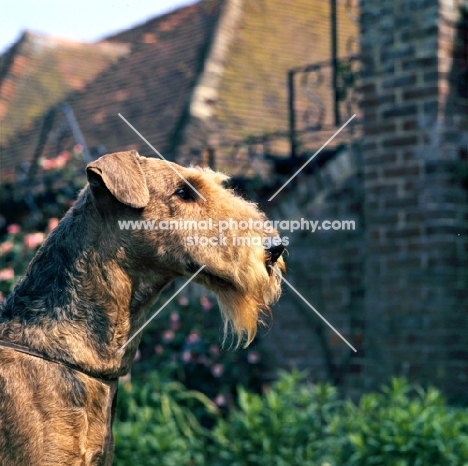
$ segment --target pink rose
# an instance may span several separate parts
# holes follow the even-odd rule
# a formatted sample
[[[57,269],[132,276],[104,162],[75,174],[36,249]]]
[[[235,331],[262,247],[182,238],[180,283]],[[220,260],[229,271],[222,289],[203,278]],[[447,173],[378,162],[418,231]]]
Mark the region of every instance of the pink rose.
[[[248,362],[251,364],[255,364],[259,362],[260,358],[259,354],[257,352],[253,351],[249,351],[247,357]]]
[[[68,161],[72,158],[71,153],[65,150],[63,150],[57,157],[57,159],[59,159],[63,160]]]
[[[200,304],[201,302],[202,308],[206,311],[208,311],[212,309],[213,308],[213,304],[206,296],[202,296],[200,299]]]
[[[182,296],[180,297],[179,297],[178,301],[179,305],[184,306],[184,307],[188,305],[189,303],[189,299],[188,301],[187,297]]]
[[[170,330],[166,330],[163,334],[163,340],[166,342],[170,342],[174,339],[175,335],[174,331]]]
[[[50,232],[57,227],[58,223],[59,223],[59,219],[57,218],[50,218],[48,221],[48,225],[47,230]]]
[[[141,353],[139,349],[138,349],[136,353],[135,352],[134,362],[136,362],[140,360],[141,358]]]
[[[214,364],[211,370],[212,373],[214,377],[218,378],[221,377],[224,372],[224,368],[223,365],[219,364]]]
[[[24,239],[24,243],[28,248],[33,249],[42,244],[45,238],[45,234],[41,232],[37,232],[35,233],[31,233],[25,236]]]
[[[170,326],[171,330],[176,331],[180,328],[180,318],[178,313],[176,312],[171,312],[170,316],[171,324]]]
[[[54,168],[55,168],[55,160],[48,159],[44,159],[41,164],[43,169],[48,171]]]
[[[185,350],[182,354],[182,358],[183,362],[187,363],[191,361],[192,357],[191,351],[189,350]]]
[[[11,267],[0,270],[0,281],[4,281],[9,280],[14,278],[15,274],[13,268],[9,268]]]
[[[71,154],[67,151],[62,151],[55,159],[55,168],[64,168],[68,162],[71,158]]]
[[[214,402],[217,406],[221,407],[226,405],[227,403],[226,397],[222,394],[218,394],[214,400]]]
[[[14,243],[11,241],[7,241],[5,242],[0,244],[0,253],[5,254],[6,254],[12,250],[14,246]]]
[[[192,331],[188,336],[186,341],[191,344],[196,343],[201,339],[198,331]]]
[[[14,234],[12,235],[18,234],[21,230],[20,226],[16,224],[12,224],[7,227],[7,232],[10,234]]]

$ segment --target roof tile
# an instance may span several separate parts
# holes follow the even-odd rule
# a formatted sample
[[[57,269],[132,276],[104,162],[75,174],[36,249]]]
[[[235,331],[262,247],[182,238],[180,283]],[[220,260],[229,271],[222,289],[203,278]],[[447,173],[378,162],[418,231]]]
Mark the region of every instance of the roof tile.
[[[72,109],[89,146],[104,145],[108,151],[118,150],[126,146],[136,147],[142,154],[154,155],[145,143],[118,117],[118,112],[124,116],[163,153],[171,150],[175,130],[184,118],[192,89],[203,66],[204,58],[220,10],[221,0],[204,0],[196,4],[180,9],[108,38],[105,42],[119,46],[121,41],[131,42],[131,53],[99,74],[81,90],[66,97]],[[21,133],[2,147],[3,170],[26,158],[30,159],[37,143],[42,124],[42,118],[35,120],[33,130]],[[46,149],[51,155],[58,149],[56,144],[48,144]],[[63,61],[59,60],[51,68],[67,67]],[[75,74],[68,68],[66,73],[68,80]],[[76,83],[67,80],[68,87]],[[61,93],[61,100],[66,96]]]
[[[111,63],[115,61],[128,52],[128,47],[120,44],[89,44],[75,43],[32,33],[26,31],[15,46],[8,65],[2,70],[0,85],[0,102],[6,109],[0,117],[0,122],[2,129],[0,136],[0,144],[5,145],[14,134],[23,129],[35,118],[42,115],[49,107],[64,98],[70,91],[83,89],[86,84],[91,81]]]

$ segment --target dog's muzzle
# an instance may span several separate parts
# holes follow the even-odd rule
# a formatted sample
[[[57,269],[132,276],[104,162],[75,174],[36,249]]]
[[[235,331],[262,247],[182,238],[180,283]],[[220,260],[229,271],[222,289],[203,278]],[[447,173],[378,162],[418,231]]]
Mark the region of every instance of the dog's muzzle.
[[[272,246],[266,250],[267,255],[267,259],[266,263],[267,267],[270,266],[274,265],[281,256],[285,248],[281,243],[280,245]]]

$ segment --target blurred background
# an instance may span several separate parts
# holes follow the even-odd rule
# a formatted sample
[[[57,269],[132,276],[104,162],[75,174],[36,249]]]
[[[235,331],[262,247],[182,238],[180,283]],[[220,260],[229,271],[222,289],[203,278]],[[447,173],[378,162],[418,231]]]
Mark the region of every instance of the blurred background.
[[[0,298],[5,300],[47,234],[69,208],[85,183],[85,164],[106,153],[134,149],[146,157],[156,155],[117,115],[121,114],[168,159],[183,164],[204,165],[230,174],[233,188],[259,203],[272,220],[354,221],[354,230],[288,231],[288,280],[358,351],[354,352],[287,287],[274,312],[274,326],[245,351],[227,352],[219,348],[220,321],[214,300],[195,285],[147,328],[132,375],[125,379],[117,435],[118,464],[128,464],[137,449],[141,454],[139,464],[399,464],[465,464],[468,460],[468,421],[465,407],[468,402],[468,2],[464,0],[202,0],[198,2],[102,2],[98,4],[19,1],[2,5],[0,72]],[[271,196],[320,149],[320,153],[270,202]],[[323,149],[322,145],[347,124]],[[385,394],[375,392],[387,383]],[[278,382],[278,370],[287,371]]]

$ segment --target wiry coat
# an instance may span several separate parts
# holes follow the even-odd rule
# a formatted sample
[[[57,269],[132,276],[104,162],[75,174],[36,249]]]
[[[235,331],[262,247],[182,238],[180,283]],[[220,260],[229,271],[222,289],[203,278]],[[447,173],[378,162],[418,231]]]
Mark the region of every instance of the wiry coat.
[[[145,159],[133,151],[107,155],[87,165],[88,183],[74,205],[51,234],[30,264],[25,275],[0,309],[0,341],[13,343],[32,350],[34,356],[0,345],[0,466],[60,465],[111,465],[113,453],[112,424],[118,377],[129,372],[140,338],[133,339],[122,351],[118,351],[145,322],[147,311],[162,289],[177,277],[190,277],[202,264],[206,266],[195,280],[217,294],[226,323],[241,340],[251,341],[264,312],[280,293],[280,279],[267,268],[275,263],[278,273],[284,266],[282,259],[273,258],[261,247],[189,247],[186,240],[191,231],[121,230],[117,220],[226,219],[266,219],[255,205],[247,202],[222,187],[224,176],[212,171],[182,167],[153,159]],[[265,236],[261,231],[249,231],[250,236]],[[205,202],[191,189],[190,185],[206,198]],[[190,194],[180,197],[181,188]],[[219,234],[214,230],[203,234]]]

